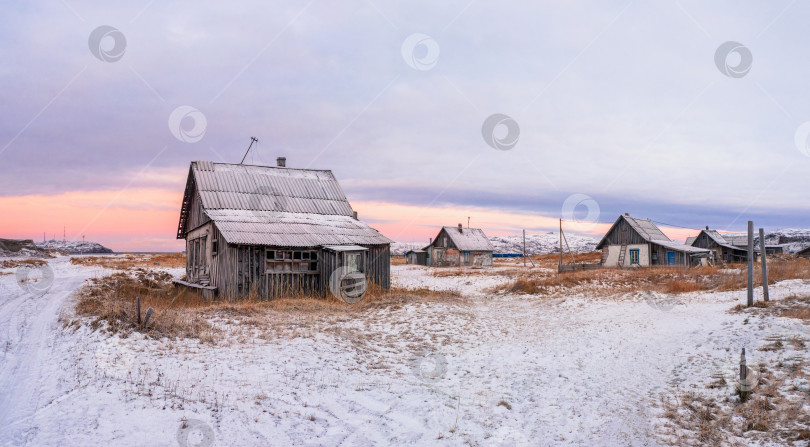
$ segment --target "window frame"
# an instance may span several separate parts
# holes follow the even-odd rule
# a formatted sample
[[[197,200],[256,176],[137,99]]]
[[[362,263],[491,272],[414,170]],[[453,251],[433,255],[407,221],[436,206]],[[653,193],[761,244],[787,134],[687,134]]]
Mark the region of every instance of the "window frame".
[[[640,265],[640,249],[636,248],[631,248],[630,250],[629,248],[630,261],[630,265]],[[634,254],[635,256],[635,261],[634,258]]]

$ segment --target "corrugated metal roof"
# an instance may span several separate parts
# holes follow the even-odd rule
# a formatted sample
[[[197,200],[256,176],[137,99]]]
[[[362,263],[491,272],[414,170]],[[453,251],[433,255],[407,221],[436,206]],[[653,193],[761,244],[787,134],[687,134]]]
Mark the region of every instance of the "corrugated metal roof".
[[[623,219],[647,242],[667,241],[672,242],[650,219],[640,219],[624,214],[618,218],[602,238],[596,247],[597,250],[601,249],[606,242],[608,236],[619,223]]]
[[[458,249],[462,251],[494,251],[494,247],[483,231],[483,230],[475,228],[463,228],[461,232],[457,226],[445,226],[443,228]]]
[[[353,218],[353,211],[340,186],[331,171],[308,170],[248,165],[239,165],[197,161],[192,163],[192,173],[206,214],[214,221],[228,243],[237,244],[300,247],[391,244],[391,240],[366,224]]]
[[[206,210],[217,209],[228,209],[322,214],[351,216],[353,211],[337,181],[331,171],[308,170],[248,165],[239,165],[198,161],[191,164],[196,184]]]
[[[695,254],[700,253],[709,253],[710,250],[691,246],[672,241],[654,240],[652,243],[665,247],[672,250],[689,253]]]
[[[747,246],[747,234],[743,233],[720,233],[716,230],[701,230],[705,233],[720,246],[732,249],[740,250]]]
[[[338,252],[353,251],[367,251],[368,248],[355,245],[329,245],[322,248],[329,250]]]
[[[634,229],[647,241],[671,241],[671,239],[664,234],[650,219],[640,219],[628,216],[623,216],[630,226]]]

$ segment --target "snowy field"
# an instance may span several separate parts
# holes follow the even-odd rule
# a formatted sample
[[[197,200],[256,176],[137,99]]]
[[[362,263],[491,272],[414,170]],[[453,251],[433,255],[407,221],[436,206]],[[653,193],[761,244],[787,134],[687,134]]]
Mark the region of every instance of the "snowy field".
[[[223,331],[223,339],[214,345],[192,340],[146,339],[138,333],[123,339],[85,326],[66,325],[73,317],[75,297],[71,295],[86,279],[112,273],[103,269],[71,265],[66,256],[49,260],[54,272],[54,284],[43,297],[26,293],[16,284],[14,270],[1,270],[0,296],[0,446],[125,446],[227,445],[312,446],[434,445],[527,446],[666,446],[658,435],[664,423],[659,405],[662,395],[704,387],[718,371],[733,375],[738,368],[739,349],[746,346],[750,363],[775,360],[764,356],[800,357],[810,360],[807,350],[758,351],[770,335],[810,337],[803,320],[727,312],[745,299],[745,292],[687,293],[672,299],[641,293],[606,299],[595,296],[539,297],[486,293],[492,287],[510,279],[494,270],[484,275],[434,276],[429,268],[417,266],[392,266],[394,286],[459,291],[468,301],[423,303],[374,310],[364,317],[337,315],[313,321],[292,316],[271,331],[246,325],[241,331]],[[789,280],[771,286],[771,299],[810,294],[809,281]],[[231,328],[241,323],[231,318],[221,323]]]

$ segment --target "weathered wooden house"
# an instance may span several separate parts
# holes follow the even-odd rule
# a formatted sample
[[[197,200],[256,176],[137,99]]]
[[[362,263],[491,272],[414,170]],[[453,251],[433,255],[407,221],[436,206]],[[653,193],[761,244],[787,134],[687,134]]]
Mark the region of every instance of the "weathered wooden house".
[[[427,265],[427,251],[423,249],[418,250],[409,250],[404,253],[406,260],[407,264],[418,265]]]
[[[181,209],[177,238],[186,240],[187,268],[185,285],[201,290],[206,294],[229,298],[251,295],[268,298],[290,293],[316,293],[330,289],[330,277],[339,269],[363,273],[366,279],[388,289],[390,282],[390,240],[357,218],[338,182],[330,170],[288,169],[283,158],[279,158],[277,167],[273,167],[196,161],[191,163]]]
[[[810,246],[809,246],[796,252],[796,257],[810,258]]]
[[[739,233],[720,233],[716,230],[712,230],[707,227],[690,241],[692,246],[711,250],[711,259],[728,263],[743,263],[747,262],[747,234]]]
[[[602,251],[602,265],[606,267],[630,267],[659,266],[663,265],[688,267],[699,265],[709,254],[709,250],[674,242],[668,237],[649,219],[640,219],[624,214],[617,219],[595,248]]]
[[[448,226],[442,227],[438,234],[428,246],[424,249],[427,253],[427,265],[438,267],[491,267],[494,249],[492,243],[481,229],[473,228],[463,228],[461,223],[456,227]]]

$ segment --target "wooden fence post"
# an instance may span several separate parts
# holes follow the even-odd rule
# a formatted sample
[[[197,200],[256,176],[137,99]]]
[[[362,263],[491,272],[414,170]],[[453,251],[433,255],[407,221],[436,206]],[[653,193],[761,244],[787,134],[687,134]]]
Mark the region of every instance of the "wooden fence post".
[[[762,284],[763,292],[763,298],[765,302],[769,302],[768,276],[767,275],[766,250],[765,246],[764,229],[760,227],[759,232],[761,255]]]
[[[748,268],[747,281],[747,306],[750,307],[754,305],[753,286],[753,261],[754,257],[753,242],[753,221],[748,221],[748,236],[747,259]]]
[[[136,307],[137,319],[137,323],[140,327],[141,323],[141,303],[140,298],[138,295],[136,298]]]
[[[742,348],[740,363],[740,372],[739,389],[741,401],[745,402],[750,392],[748,384],[747,371],[747,364],[745,354],[745,348]]]

